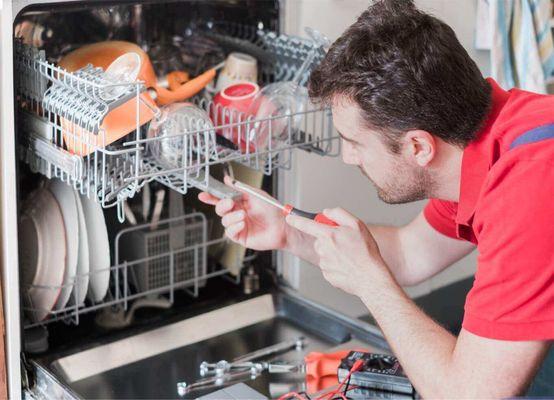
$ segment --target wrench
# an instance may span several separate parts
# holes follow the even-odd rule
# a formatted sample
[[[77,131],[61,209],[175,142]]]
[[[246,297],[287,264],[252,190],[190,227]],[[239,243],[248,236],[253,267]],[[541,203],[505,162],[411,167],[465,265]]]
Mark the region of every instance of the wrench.
[[[202,362],[200,366],[200,375],[203,376],[214,374],[217,376],[221,376],[229,371],[237,369],[247,369],[252,367],[251,361],[264,357],[283,352],[293,348],[300,350],[305,346],[306,342],[304,337],[299,337],[295,339],[286,341],[264,348],[258,350],[236,358],[231,362],[224,360],[214,363]]]
[[[253,368],[243,370],[229,372],[220,376],[213,376],[199,380],[191,384],[187,384],[187,382],[177,382],[177,394],[181,397],[192,391],[200,389],[206,389],[214,387],[218,387],[233,380],[239,380],[256,379],[261,374],[262,370],[257,368],[255,363]]]

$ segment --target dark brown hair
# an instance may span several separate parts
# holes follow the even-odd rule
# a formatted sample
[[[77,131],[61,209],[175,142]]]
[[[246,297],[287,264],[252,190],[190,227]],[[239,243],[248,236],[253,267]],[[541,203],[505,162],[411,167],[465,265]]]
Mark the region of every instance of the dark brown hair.
[[[483,77],[477,66],[457,39],[453,30],[442,21],[417,9],[411,0],[381,0],[374,3],[334,42],[321,64],[312,72],[309,82],[310,98],[329,104],[335,95],[343,95],[357,103],[363,112],[363,117],[368,126],[381,131],[392,152],[399,152],[398,137],[404,132],[414,129],[422,129],[454,145],[465,147],[475,136],[488,111],[491,94],[490,86]]]

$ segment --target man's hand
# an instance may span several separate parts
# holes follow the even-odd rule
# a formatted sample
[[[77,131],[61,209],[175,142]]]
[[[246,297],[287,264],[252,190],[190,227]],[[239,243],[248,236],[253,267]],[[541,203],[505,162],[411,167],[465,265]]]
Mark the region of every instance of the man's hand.
[[[215,211],[221,217],[226,236],[235,242],[245,247],[256,250],[270,250],[283,249],[286,244],[288,227],[280,210],[246,193],[242,193],[242,199],[235,201],[231,199],[220,199],[202,191],[198,196],[201,201],[207,204],[215,205]],[[225,177],[225,183],[233,188],[232,181],[229,177]],[[265,196],[270,197],[266,192],[254,188],[252,189]]]
[[[287,222],[296,229],[315,238],[314,249],[319,258],[319,265],[326,280],[336,287],[354,295],[361,296],[374,276],[391,275],[382,258],[377,244],[365,223],[343,209],[337,208],[323,211],[324,215],[336,222],[339,227],[332,227],[302,217],[291,215],[287,217]]]

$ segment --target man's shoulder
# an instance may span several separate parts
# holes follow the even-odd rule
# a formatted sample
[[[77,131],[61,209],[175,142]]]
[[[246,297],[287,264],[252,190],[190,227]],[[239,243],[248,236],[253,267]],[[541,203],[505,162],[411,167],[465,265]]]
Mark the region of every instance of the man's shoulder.
[[[501,150],[507,151],[514,140],[522,134],[535,128],[549,124],[554,124],[554,95],[548,95],[533,93],[517,89],[512,89],[508,100],[504,106],[492,128],[492,132],[498,141],[502,146]]]

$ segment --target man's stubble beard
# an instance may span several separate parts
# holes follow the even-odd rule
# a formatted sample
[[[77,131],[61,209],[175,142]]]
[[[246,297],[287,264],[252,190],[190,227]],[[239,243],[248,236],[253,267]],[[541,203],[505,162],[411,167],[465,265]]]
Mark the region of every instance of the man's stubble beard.
[[[396,176],[402,176],[406,180],[399,179],[391,183],[385,187],[381,187],[373,181],[360,165],[359,168],[363,175],[373,184],[376,189],[378,197],[380,200],[388,204],[403,204],[431,198],[433,192],[434,184],[433,180],[426,171],[422,170],[413,171],[409,170],[403,170],[398,164],[395,172]],[[405,178],[409,174],[411,178]]]

